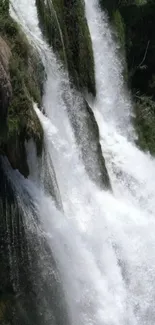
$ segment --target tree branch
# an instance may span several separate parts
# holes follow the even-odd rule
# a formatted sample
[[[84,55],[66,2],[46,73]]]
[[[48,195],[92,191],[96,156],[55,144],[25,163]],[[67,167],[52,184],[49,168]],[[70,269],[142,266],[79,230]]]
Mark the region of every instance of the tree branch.
[[[150,42],[150,39],[147,44],[147,46],[145,51],[144,56],[141,62],[137,67],[136,69],[140,68],[144,62],[146,58],[149,46]]]

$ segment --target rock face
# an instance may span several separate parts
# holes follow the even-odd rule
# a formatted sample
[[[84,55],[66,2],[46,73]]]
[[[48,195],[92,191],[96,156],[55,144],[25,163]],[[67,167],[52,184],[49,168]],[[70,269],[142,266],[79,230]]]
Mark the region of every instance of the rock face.
[[[36,0],[39,15],[40,25],[45,36],[64,65],[68,71],[70,76],[71,81],[73,82],[77,89],[81,91],[85,90],[95,96],[96,92],[95,81],[94,65],[94,61],[92,45],[91,39],[87,22],[85,15],[85,8],[83,0],[63,0],[65,1],[57,0],[49,1],[41,0]]]
[[[12,88],[10,80],[9,65],[9,61],[11,56],[11,52],[8,46],[4,40],[0,36],[0,123],[1,125],[5,122],[7,117],[8,109],[12,95]]]
[[[2,162],[5,155],[14,169],[18,169],[26,178],[29,174],[25,146],[25,141],[31,138],[35,141],[38,155],[42,152],[43,131],[38,118],[33,108],[33,100],[40,105],[42,94],[42,84],[44,80],[44,71],[39,56],[31,47],[19,27],[9,15],[9,0],[0,0],[0,325],[9,325],[22,324],[24,325],[39,324],[37,318],[31,322],[25,315],[24,309],[29,310],[28,314],[31,315],[31,309],[36,314],[37,306],[34,297],[30,298],[32,295],[32,286],[29,271],[30,267],[28,257],[28,248],[22,214],[18,207],[15,194],[5,174]],[[29,317],[32,318],[36,316]]]
[[[110,183],[104,160],[99,142],[99,133],[97,124],[93,113],[85,100],[86,93],[90,93],[92,97],[96,97],[96,91],[94,62],[94,58],[91,38],[85,14],[85,6],[83,0],[46,0],[36,0],[38,11],[38,16],[40,21],[40,25],[43,32],[48,41],[68,72],[70,77],[71,85],[74,94],[78,99],[78,103],[77,107],[73,107],[73,105],[67,105],[69,116],[81,154],[85,166],[90,178],[100,186],[102,187],[110,188]]]
[[[33,49],[17,24],[9,15],[8,11],[1,10],[1,5],[0,8],[0,86],[0,153],[6,155],[13,168],[18,169],[26,178],[29,173],[26,156],[25,147],[25,140],[33,139],[37,147],[37,153],[40,154],[42,150],[43,132],[40,122],[33,108],[33,101],[41,105],[42,92],[44,77],[44,70],[38,53]]]

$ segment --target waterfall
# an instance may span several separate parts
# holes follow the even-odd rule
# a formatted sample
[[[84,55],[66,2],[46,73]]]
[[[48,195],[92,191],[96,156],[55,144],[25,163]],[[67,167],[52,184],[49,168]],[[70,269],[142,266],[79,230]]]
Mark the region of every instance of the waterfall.
[[[21,25],[26,34],[41,56],[47,74],[43,102],[46,116],[33,104],[44,129],[47,158],[52,162],[62,204],[62,208],[58,209],[53,198],[44,189],[41,182],[35,174],[26,180],[16,171],[12,171],[4,160],[5,169],[15,191],[20,209],[23,213],[29,241],[33,233],[38,236],[39,247],[37,252],[41,266],[43,277],[51,287],[51,275],[61,285],[67,311],[67,322],[63,317],[59,320],[46,317],[43,324],[63,324],[80,325],[154,325],[155,321],[154,306],[155,296],[154,292],[155,274],[154,256],[155,252],[155,223],[154,214],[155,210],[154,195],[154,161],[149,155],[142,152],[134,145],[134,137],[130,119],[132,115],[132,104],[123,83],[121,62],[118,58],[118,49],[114,42],[106,15],[101,12],[96,0],[85,0],[86,13],[93,44],[95,62],[97,97],[93,104],[89,103],[94,113],[100,132],[100,140],[112,186],[113,193],[100,188],[90,179],[80,153],[75,134],[69,116],[68,106],[75,104],[74,109],[78,109],[80,101],[78,94],[71,91],[68,79],[68,75],[44,40],[39,28],[35,0],[12,0],[11,14]],[[52,299],[48,298],[48,303],[44,304],[46,296],[41,295],[43,306],[41,312],[47,316],[60,302],[54,304]],[[47,250],[43,248],[46,242],[49,251],[52,256],[51,261],[47,256]],[[34,158],[28,145],[29,162]],[[36,284],[41,285],[41,280],[36,276]],[[57,314],[62,311],[59,307]],[[57,268],[58,275],[53,268]],[[32,165],[30,171],[34,170]]]
[[[153,214],[155,209],[154,200],[154,189],[155,184],[152,176],[154,173],[154,160],[149,154],[145,154],[138,149],[132,142],[135,135],[131,136],[132,129],[130,119],[133,115],[131,101],[126,92],[123,82],[121,61],[118,60],[117,53],[117,47],[114,42],[109,26],[107,18],[105,14],[101,12],[96,0],[85,0],[87,18],[92,38],[94,52],[96,73],[97,93],[97,97],[96,101],[92,107],[100,130],[100,138],[103,154],[105,158],[112,185],[113,190],[117,196],[130,202],[139,208],[145,209]]]
[[[96,73],[97,99],[97,106],[98,110],[104,117],[104,121],[114,127],[119,133],[127,135],[131,137],[131,133],[133,133],[133,129],[130,122],[130,119],[132,115],[132,105],[128,93],[124,87],[123,70],[121,59],[118,54],[119,54],[119,47],[114,41],[114,37],[112,31],[109,26],[108,18],[105,13],[101,13],[99,6],[98,1],[94,0],[85,0],[86,12],[88,24],[90,29],[94,52]]]

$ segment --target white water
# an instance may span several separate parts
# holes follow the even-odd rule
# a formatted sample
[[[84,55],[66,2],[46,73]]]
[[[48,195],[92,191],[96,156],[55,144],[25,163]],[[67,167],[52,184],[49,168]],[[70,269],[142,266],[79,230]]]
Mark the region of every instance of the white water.
[[[131,104],[123,86],[123,80],[121,76],[121,65],[117,57],[117,49],[112,39],[107,20],[96,5],[98,0],[85,0],[87,17],[93,43],[96,70],[97,98],[93,108],[100,131],[102,150],[105,157],[113,188],[113,194],[99,190],[90,180],[80,159],[78,150],[71,126],[68,118],[66,105],[63,99],[64,92],[68,92],[68,103],[71,104],[72,98],[66,73],[62,69],[44,41],[38,26],[37,14],[34,0],[12,0],[16,13],[15,18],[19,21],[30,39],[42,55],[47,74],[47,81],[45,86],[44,105],[47,114],[47,118],[34,106],[44,128],[47,151],[53,162],[64,210],[64,214],[56,210],[54,203],[41,189],[39,190],[33,181],[21,178],[11,175],[18,195],[22,195],[23,187],[30,195],[40,218],[41,226],[41,234],[47,238],[61,274],[71,324],[81,325],[155,325],[155,284],[155,221],[154,217],[155,207],[154,199],[155,189],[153,177],[155,170],[152,158],[139,151],[127,138],[131,131],[129,119],[131,112]],[[19,204],[25,205],[21,198]],[[30,225],[33,217],[32,212],[31,214]]]
[[[155,185],[155,181],[153,177],[155,168],[155,164],[153,159],[136,148],[133,143],[128,141],[128,136],[132,129],[131,129],[129,120],[132,112],[131,102],[127,96],[123,86],[122,69],[117,57],[117,48],[113,41],[105,14],[101,13],[96,0],[86,0],[86,10],[89,27],[92,37],[95,60],[97,91],[97,99],[93,108],[100,132],[102,150],[106,161],[112,185],[114,191],[120,198],[124,197],[128,201],[135,205],[150,212],[154,213],[155,209],[154,193]]]

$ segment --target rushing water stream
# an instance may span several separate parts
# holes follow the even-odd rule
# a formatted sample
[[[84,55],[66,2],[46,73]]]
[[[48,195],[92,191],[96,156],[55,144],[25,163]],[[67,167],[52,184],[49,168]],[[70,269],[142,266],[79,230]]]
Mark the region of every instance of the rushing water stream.
[[[133,131],[130,122],[132,107],[129,96],[123,85],[122,70],[117,47],[114,42],[105,13],[101,13],[96,0],[85,0],[87,19],[92,39],[94,53],[96,74],[97,96],[96,100],[92,107],[99,127],[101,144],[112,186],[113,193],[102,190],[90,180],[84,164],[81,160],[77,142],[68,116],[67,105],[79,104],[78,95],[71,92],[67,74],[56,60],[55,56],[44,40],[39,28],[35,0],[12,0],[11,14],[21,25],[30,40],[40,53],[47,75],[43,103],[46,112],[46,116],[33,104],[44,129],[47,157],[52,163],[62,206],[61,211],[57,210],[54,200],[45,192],[40,180],[33,175],[36,165],[36,160],[28,147],[28,154],[32,173],[28,181],[15,172],[8,172],[18,197],[19,204],[25,215],[28,230],[36,226],[36,214],[39,221],[38,230],[38,236],[46,238],[55,260],[61,277],[61,283],[67,305],[69,324],[76,325],[155,325],[155,200],[155,182],[153,176],[155,172],[155,162],[150,156],[143,153],[134,145],[132,138]],[[33,206],[26,207],[30,196]],[[46,259],[42,268],[46,269]],[[27,201],[24,197],[27,192]],[[72,101],[75,94],[76,100]]]

